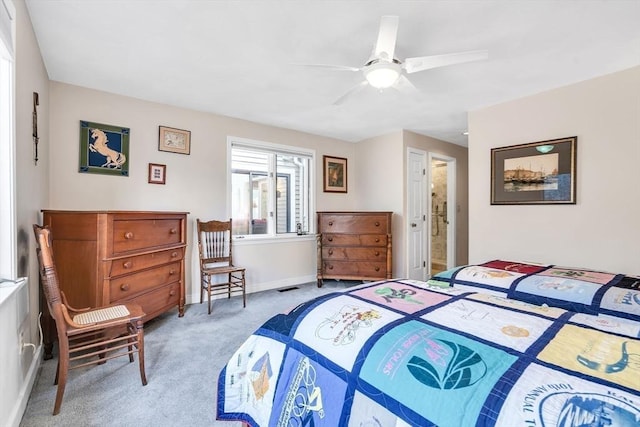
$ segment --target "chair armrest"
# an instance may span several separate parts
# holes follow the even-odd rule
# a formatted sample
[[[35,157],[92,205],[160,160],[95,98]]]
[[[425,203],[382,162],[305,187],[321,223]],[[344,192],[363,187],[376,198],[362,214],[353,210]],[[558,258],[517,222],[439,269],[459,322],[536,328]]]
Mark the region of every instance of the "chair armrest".
[[[73,307],[69,305],[67,298],[63,291],[60,291],[62,299],[62,303],[63,303],[67,310],[78,313],[83,312],[85,312],[91,309],[90,307],[83,308],[79,309]]]
[[[62,312],[65,322],[70,326],[76,329],[83,329],[96,325],[96,323],[81,325],[73,321],[73,320],[69,314],[68,309],[65,304],[61,304]]]

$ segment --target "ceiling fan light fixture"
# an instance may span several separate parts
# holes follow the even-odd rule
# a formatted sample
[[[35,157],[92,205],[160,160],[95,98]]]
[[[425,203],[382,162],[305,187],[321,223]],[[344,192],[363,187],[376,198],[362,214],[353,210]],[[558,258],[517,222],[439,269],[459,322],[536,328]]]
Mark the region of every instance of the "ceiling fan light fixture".
[[[364,75],[368,83],[375,88],[382,89],[390,87],[397,81],[400,76],[400,72],[401,70],[399,64],[384,62],[379,62],[367,66],[364,71]]]

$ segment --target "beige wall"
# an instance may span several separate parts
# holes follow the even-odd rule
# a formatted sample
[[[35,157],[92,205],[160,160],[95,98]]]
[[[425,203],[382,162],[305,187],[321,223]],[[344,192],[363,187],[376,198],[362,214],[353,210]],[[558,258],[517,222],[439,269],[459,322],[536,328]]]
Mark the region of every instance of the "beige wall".
[[[591,268],[640,275],[640,135],[640,67],[630,69],[510,102],[471,112],[469,118],[470,261],[474,263],[496,258],[534,261]],[[490,148],[565,137],[577,136],[577,205],[490,206]]]
[[[376,137],[361,141],[356,144],[354,191],[359,210],[374,211],[392,211],[392,256],[394,277],[402,277],[406,276],[404,240],[404,216],[402,186],[404,173],[403,166],[402,131]]]
[[[456,224],[456,258],[454,264],[459,265],[468,263],[468,251],[469,239],[468,235],[469,225],[468,195],[469,181],[467,172],[468,168],[468,152],[467,148],[408,131],[403,131],[405,147],[409,147],[419,149],[427,152],[454,158],[456,159],[456,196],[457,200],[455,224]],[[401,193],[406,195],[406,190]]]
[[[227,137],[231,136],[313,149],[316,153],[316,205],[318,210],[345,210],[356,209],[354,193],[332,194],[322,192],[322,155],[327,154],[352,159],[355,145],[342,141],[254,123],[237,119],[159,104],[51,81],[51,119],[50,198],[48,207],[52,209],[91,209],[189,211],[187,261],[187,302],[199,301],[196,241],[193,226],[196,218],[208,219],[228,217],[227,188]],[[311,235],[307,239],[296,239],[275,244],[267,248],[264,244],[239,243],[234,254],[235,262],[246,267],[250,292],[314,280],[316,271],[315,240]],[[110,176],[78,173],[79,120],[130,127],[129,177]],[[191,130],[191,155],[184,155],[158,151],[158,125]],[[166,164],[166,185],[148,184],[148,164],[150,163]],[[354,173],[355,165],[349,164],[350,173]]]

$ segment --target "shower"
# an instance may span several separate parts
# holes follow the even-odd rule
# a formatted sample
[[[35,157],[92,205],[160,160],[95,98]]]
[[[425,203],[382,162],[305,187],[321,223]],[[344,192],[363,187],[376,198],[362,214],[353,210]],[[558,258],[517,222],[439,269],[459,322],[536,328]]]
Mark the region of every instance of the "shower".
[[[438,159],[432,159],[431,164],[431,220],[430,253],[430,265],[432,274],[439,271],[446,270],[448,250],[448,226],[449,222],[447,205],[448,189],[447,183],[448,179],[448,162]]]
[[[435,191],[432,194],[432,233],[432,237],[440,236],[440,220],[441,218],[444,225],[450,224],[447,218],[447,201],[442,202],[442,209],[439,209],[441,205],[437,203],[438,201]]]

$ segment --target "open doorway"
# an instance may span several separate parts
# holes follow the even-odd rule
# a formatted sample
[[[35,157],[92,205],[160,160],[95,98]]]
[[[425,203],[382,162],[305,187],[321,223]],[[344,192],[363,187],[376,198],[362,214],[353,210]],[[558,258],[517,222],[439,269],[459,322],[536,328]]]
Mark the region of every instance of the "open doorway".
[[[455,158],[429,153],[429,184],[430,192],[428,236],[429,244],[429,275],[431,276],[454,266],[455,262],[455,208],[456,204],[455,187],[456,165]]]
[[[430,153],[410,147],[407,151],[407,207],[406,224],[407,246],[407,278],[424,281],[437,273],[455,266],[456,216],[457,209],[456,192],[456,159],[440,154]]]

